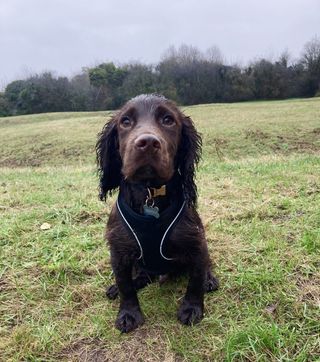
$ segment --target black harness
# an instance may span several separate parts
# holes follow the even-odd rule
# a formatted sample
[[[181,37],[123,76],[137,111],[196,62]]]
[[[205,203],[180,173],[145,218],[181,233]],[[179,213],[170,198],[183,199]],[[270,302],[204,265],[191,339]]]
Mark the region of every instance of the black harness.
[[[139,214],[132,210],[126,202],[120,192],[117,201],[117,208],[122,219],[125,225],[134,237],[140,249],[140,255],[138,259],[139,266],[148,273],[158,275],[165,274],[170,271],[174,259],[167,256],[166,249],[166,240],[168,240],[175,226],[179,221],[182,214],[185,208],[185,200],[181,197],[177,198],[169,207],[160,213],[160,217],[156,218],[152,216]]]

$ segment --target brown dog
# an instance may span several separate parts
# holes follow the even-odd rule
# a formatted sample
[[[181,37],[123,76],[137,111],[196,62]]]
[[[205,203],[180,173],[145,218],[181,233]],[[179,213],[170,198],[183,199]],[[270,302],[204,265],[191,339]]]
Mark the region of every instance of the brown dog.
[[[138,96],[127,102],[104,127],[100,134],[96,147],[100,178],[100,199],[105,200],[107,194],[120,187],[118,199],[111,212],[107,226],[106,236],[110,246],[112,267],[115,275],[116,283],[107,290],[107,296],[113,300],[120,293],[120,309],[115,325],[121,332],[129,332],[144,322],[137,296],[137,291],[156,279],[158,275],[188,273],[189,279],[187,290],[178,312],[178,318],[183,324],[191,325],[200,321],[203,316],[203,306],[204,293],[218,289],[218,281],[212,274],[203,225],[196,210],[197,190],[194,182],[195,168],[201,155],[201,139],[194,126],[192,120],[181,113],[174,103],[159,95],[152,94]]]

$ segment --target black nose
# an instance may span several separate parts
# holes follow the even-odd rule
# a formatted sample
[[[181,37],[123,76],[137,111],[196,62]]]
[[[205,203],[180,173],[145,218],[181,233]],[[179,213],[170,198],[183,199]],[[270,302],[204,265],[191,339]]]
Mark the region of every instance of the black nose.
[[[150,134],[142,134],[144,135],[140,135],[135,141],[135,147],[141,151],[155,151],[160,149],[161,148],[161,144],[159,139],[154,135]]]

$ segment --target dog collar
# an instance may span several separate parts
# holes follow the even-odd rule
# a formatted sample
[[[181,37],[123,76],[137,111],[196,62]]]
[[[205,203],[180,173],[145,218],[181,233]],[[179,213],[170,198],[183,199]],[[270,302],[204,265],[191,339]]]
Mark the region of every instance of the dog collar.
[[[150,191],[152,197],[154,198],[160,196],[166,196],[166,185],[163,185],[159,188],[148,188]]]

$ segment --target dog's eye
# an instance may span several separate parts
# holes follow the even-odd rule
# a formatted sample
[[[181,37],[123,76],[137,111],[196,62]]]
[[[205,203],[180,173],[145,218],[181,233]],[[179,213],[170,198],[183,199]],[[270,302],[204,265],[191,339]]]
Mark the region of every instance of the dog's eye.
[[[127,128],[131,127],[132,123],[132,120],[127,116],[123,116],[120,122],[120,123],[122,127]]]
[[[170,126],[174,124],[175,122],[174,118],[170,115],[167,115],[163,117],[161,121],[161,123],[165,126]]]

